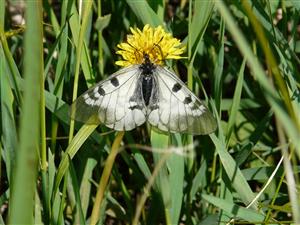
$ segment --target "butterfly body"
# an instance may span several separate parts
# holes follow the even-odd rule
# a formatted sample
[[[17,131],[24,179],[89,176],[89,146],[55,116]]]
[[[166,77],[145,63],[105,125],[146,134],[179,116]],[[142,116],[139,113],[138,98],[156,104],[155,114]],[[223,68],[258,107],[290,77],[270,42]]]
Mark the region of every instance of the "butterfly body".
[[[131,130],[147,121],[153,126],[162,131],[174,133],[179,132],[197,134],[207,134],[213,132],[216,128],[216,124],[215,120],[211,114],[201,102],[185,85],[176,75],[167,69],[151,62],[148,55],[144,54],[144,63],[124,68],[109,77],[105,80],[100,82],[79,97],[72,105],[71,117],[77,120],[87,123],[103,123],[108,127],[117,130]]]

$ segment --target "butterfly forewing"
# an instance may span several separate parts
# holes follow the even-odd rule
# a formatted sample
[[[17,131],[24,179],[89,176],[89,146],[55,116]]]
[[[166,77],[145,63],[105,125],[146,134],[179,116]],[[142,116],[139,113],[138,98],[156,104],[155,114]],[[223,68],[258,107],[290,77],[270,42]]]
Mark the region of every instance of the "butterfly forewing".
[[[201,102],[185,85],[175,74],[165,68],[157,66],[153,75],[155,77],[157,85],[153,91],[157,93],[158,98],[151,99],[149,107],[150,111],[148,114],[148,120],[151,125],[161,130],[174,133],[179,132],[197,134],[207,134],[213,132],[216,128],[216,123],[214,118],[205,106]]]
[[[137,93],[138,90],[137,85],[141,72],[138,66],[130,66],[119,71],[97,84],[79,97],[72,105],[71,110],[71,117],[75,120],[90,124],[104,123],[108,127],[118,130],[131,130],[142,124],[146,121],[146,110],[141,99],[142,98],[132,97],[142,95]]]

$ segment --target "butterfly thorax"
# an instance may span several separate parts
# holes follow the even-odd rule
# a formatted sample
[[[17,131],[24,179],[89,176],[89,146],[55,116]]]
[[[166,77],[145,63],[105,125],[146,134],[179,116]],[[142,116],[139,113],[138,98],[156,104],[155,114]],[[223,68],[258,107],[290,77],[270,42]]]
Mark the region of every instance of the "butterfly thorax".
[[[146,75],[150,74],[148,75],[152,75],[154,69],[156,68],[155,64],[152,63],[150,59],[148,54],[144,54],[144,61],[140,66],[141,71],[142,69],[142,74]]]
[[[142,93],[144,102],[146,106],[148,106],[153,91],[153,87],[156,85],[154,83],[155,81],[153,77],[153,71],[155,70],[156,66],[150,61],[149,56],[150,55],[146,54],[144,56],[144,61],[140,66],[141,73],[142,89]]]

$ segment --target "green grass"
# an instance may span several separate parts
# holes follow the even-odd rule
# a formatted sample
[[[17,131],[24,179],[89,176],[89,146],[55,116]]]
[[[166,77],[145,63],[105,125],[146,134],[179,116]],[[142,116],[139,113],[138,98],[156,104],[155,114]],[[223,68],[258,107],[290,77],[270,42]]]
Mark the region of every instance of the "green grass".
[[[56,4],[44,0],[41,5],[36,1],[26,1],[26,8],[20,8],[22,2],[10,1],[27,23],[17,27],[5,1],[0,1],[0,154],[0,224],[189,224],[300,224],[299,174],[300,144],[300,110],[299,37],[298,26],[300,6],[297,1],[225,1],[181,1],[176,5],[161,1],[128,0],[124,1],[82,1],[67,0]],[[201,97],[217,120],[218,128],[215,133],[203,136],[161,134],[145,125],[130,132],[114,132],[101,125],[82,125],[69,119],[68,107],[77,96],[96,83],[119,69],[114,63],[119,58],[115,53],[117,44],[125,40],[131,26],[142,28],[145,24],[160,25],[187,44],[186,59],[170,62],[173,68],[194,92]]]

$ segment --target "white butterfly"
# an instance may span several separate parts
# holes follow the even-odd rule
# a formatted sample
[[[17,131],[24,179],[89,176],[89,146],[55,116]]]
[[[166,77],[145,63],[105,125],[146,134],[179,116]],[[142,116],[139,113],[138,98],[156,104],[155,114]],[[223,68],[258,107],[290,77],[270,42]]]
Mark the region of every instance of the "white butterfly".
[[[185,85],[176,75],[167,69],[151,62],[148,55],[144,54],[144,63],[137,65],[133,65],[122,69],[100,82],[80,96],[72,105],[71,113],[71,117],[76,120],[91,124],[103,123],[108,127],[118,131],[131,130],[141,125],[147,121],[154,127],[158,128],[159,130],[174,133],[207,134],[213,132],[216,128],[216,122],[212,115],[208,110],[201,102]]]

